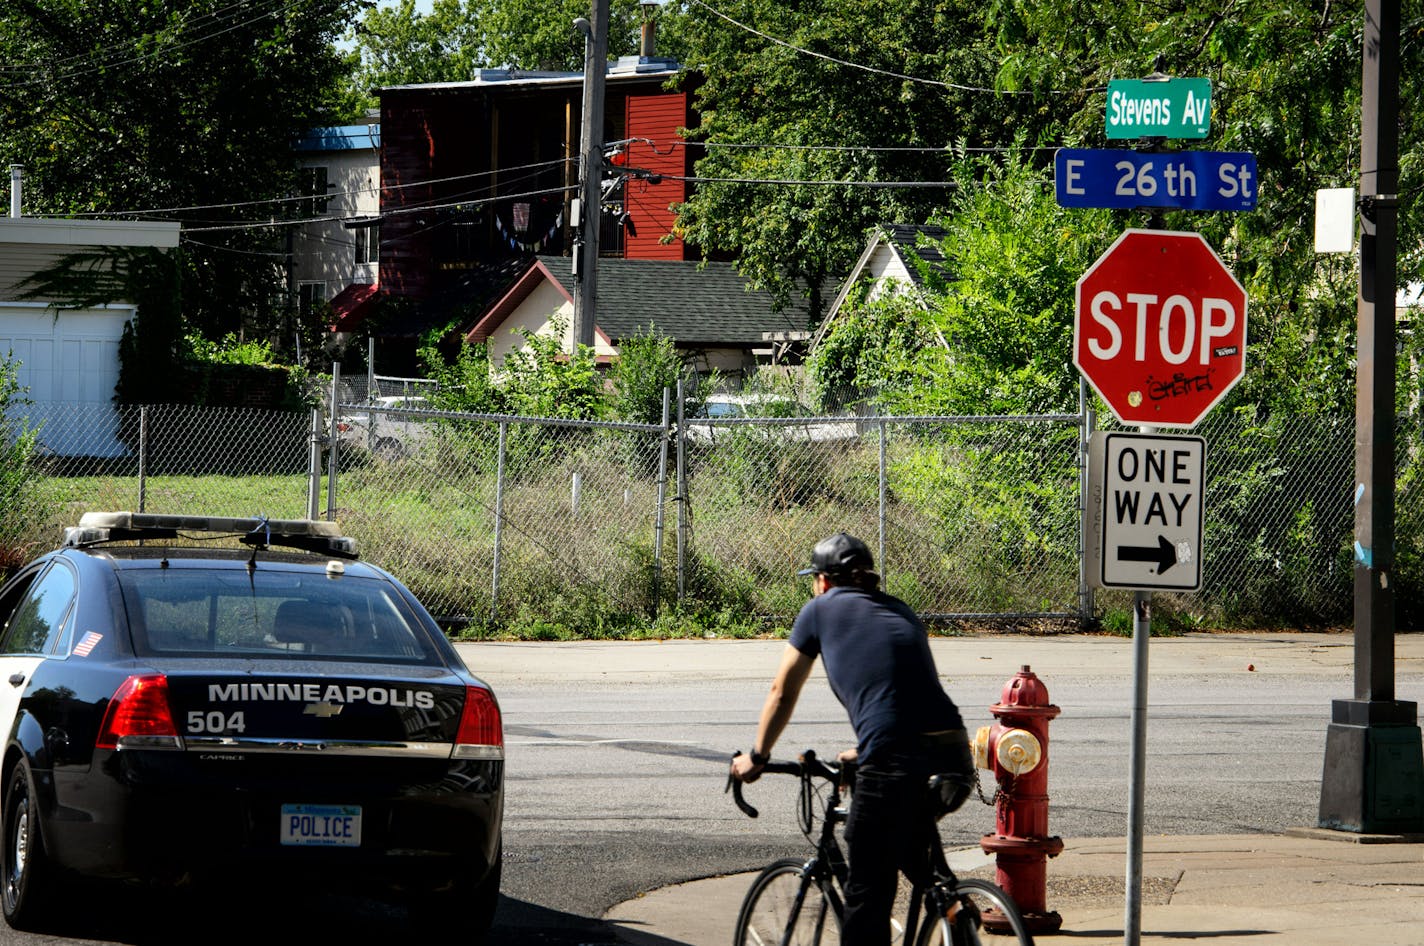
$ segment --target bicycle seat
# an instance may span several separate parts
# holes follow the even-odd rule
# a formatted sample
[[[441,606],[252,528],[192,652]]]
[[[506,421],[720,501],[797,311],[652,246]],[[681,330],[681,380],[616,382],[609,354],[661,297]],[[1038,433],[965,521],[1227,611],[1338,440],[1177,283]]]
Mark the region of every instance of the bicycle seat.
[[[972,773],[944,773],[930,776],[927,787],[930,806],[936,820],[959,809],[968,797],[977,780]]]

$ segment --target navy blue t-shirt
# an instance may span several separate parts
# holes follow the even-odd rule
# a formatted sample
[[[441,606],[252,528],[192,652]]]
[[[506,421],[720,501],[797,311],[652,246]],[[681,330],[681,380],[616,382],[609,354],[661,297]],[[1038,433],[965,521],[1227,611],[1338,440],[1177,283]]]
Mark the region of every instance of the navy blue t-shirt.
[[[853,587],[833,587],[805,604],[796,619],[788,642],[805,656],[822,657],[831,688],[848,713],[858,741],[859,761],[874,763],[877,748],[903,737],[964,727],[958,709],[940,685],[924,626],[906,603],[879,591],[869,592]]]

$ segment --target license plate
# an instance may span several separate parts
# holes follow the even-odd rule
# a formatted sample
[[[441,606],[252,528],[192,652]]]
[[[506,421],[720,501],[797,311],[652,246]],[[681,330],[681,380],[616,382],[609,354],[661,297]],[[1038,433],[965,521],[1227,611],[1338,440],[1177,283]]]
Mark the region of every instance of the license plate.
[[[361,808],[357,806],[284,804],[281,809],[280,844],[290,846],[334,846],[357,847],[361,844]]]

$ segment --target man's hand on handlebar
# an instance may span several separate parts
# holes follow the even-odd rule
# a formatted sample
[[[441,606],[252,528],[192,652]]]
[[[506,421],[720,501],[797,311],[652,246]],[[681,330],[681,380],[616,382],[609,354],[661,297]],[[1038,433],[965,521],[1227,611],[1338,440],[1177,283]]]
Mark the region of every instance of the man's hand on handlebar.
[[[738,752],[733,755],[730,766],[730,777],[736,781],[749,784],[756,781],[761,775],[764,763],[759,764],[754,761],[754,753],[744,753]]]

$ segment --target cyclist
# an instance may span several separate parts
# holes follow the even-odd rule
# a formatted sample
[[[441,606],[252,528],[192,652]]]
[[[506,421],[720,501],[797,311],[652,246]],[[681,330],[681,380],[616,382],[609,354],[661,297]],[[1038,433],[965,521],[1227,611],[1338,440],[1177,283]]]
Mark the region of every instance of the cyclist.
[[[855,788],[845,830],[849,870],[842,933],[844,946],[884,946],[889,943],[890,919],[901,869],[916,878],[926,864],[924,827],[931,803],[926,788],[930,774],[952,774],[967,788],[973,777],[972,759],[960,713],[939,682],[924,626],[907,604],[881,591],[869,548],[860,540],[841,531],[815,545],[810,566],[797,574],[812,576],[812,598],[800,611],[763,707],[752,753],[733,758],[732,777],[744,782],[755,781],[790,718],[817,656],[822,656],[830,686],[847,711],[857,739],[856,749],[841,753],[840,759],[857,763]],[[948,808],[963,800],[962,793]]]

